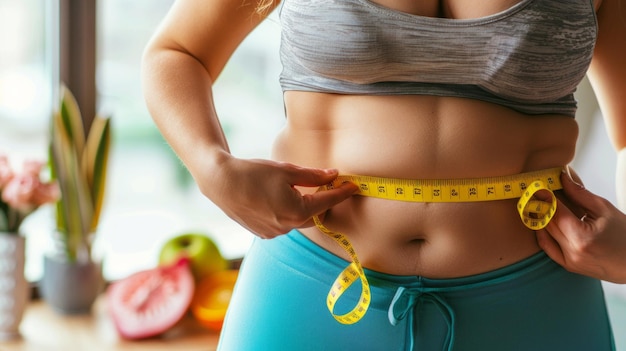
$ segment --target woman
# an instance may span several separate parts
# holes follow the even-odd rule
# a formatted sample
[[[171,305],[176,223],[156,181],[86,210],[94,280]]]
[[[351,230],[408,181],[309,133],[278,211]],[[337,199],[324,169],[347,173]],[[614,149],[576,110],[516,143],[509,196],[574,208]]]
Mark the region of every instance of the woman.
[[[626,105],[619,95],[626,81],[626,71],[621,62],[626,34],[622,20],[626,13],[618,0],[500,0],[496,1],[440,0],[285,0],[279,9],[282,28],[281,58],[284,68],[281,75],[287,123],[274,142],[272,160],[244,160],[231,155],[213,105],[211,87],[236,47],[264,17],[258,12],[275,10],[279,1],[178,0],[145,51],[144,76],[147,104],[160,130],[188,168],[204,194],[232,218],[264,240],[256,240],[247,254],[220,339],[220,349],[227,350],[529,350],[609,350],[614,348],[600,281],[568,271],[559,265],[603,279],[596,271],[581,268],[582,259],[570,264],[564,236],[584,231],[614,238],[626,228],[624,214],[590,194],[579,196],[563,167],[573,159],[578,130],[573,92],[591,64],[591,76],[618,150],[626,146],[626,130],[620,123],[626,116]],[[397,188],[400,179],[410,179],[415,184],[442,184],[438,180],[457,179],[452,185],[435,189],[458,196],[463,183],[478,184],[488,190],[470,202],[417,202],[359,195],[372,186]],[[495,186],[526,188],[532,182],[554,191],[557,214],[549,192],[540,191],[526,199],[518,214],[517,199],[486,199]],[[325,187],[340,175],[363,176]],[[605,270],[606,277],[622,281],[622,276]],[[478,196],[475,191],[464,188],[462,196]],[[363,183],[373,175],[383,183]],[[528,201],[539,213],[526,213]],[[345,268],[346,276],[332,283]]]

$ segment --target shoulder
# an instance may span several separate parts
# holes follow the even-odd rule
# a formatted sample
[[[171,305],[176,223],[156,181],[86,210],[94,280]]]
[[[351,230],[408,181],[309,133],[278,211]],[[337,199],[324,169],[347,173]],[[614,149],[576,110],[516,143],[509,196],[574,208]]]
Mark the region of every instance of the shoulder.
[[[598,35],[593,58],[589,73],[589,77],[607,124],[607,129],[617,149],[626,148],[626,101],[623,96],[623,92],[626,88],[626,66],[622,61],[626,54],[626,0],[602,0],[597,9]]]

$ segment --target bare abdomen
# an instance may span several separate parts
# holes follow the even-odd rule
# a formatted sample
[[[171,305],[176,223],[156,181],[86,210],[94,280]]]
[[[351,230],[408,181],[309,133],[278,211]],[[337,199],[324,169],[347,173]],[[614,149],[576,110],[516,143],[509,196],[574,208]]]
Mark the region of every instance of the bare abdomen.
[[[412,179],[472,178],[507,175],[565,165],[572,160],[577,134],[577,125],[573,119],[561,116],[526,116],[502,107],[465,99],[417,96],[387,96],[367,97],[288,92],[285,96],[288,124],[276,140],[273,155],[275,159],[305,166],[337,168],[341,173]],[[335,207],[325,214],[324,224],[331,229],[343,232],[349,237],[365,267],[392,274],[419,275],[435,278],[462,276],[484,272],[516,262],[538,251],[534,233],[521,224],[514,200],[504,200],[476,203],[409,203],[356,196]],[[329,250],[347,259],[339,246],[313,227],[300,229],[304,234]],[[316,189],[301,189],[302,192],[312,192]]]

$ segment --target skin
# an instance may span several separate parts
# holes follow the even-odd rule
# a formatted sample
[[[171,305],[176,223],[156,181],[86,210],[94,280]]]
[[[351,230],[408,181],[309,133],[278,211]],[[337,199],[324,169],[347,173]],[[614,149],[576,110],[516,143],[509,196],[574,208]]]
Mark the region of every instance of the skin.
[[[567,206],[562,206],[546,229],[537,233],[538,243],[550,257],[570,271],[617,283],[626,283],[626,217],[615,206],[606,200],[591,193],[585,189],[583,183],[574,171],[570,177],[564,177],[565,193],[568,199]],[[622,211],[626,209],[626,126],[626,102],[624,98],[626,67],[620,62],[626,53],[626,3],[618,0],[604,0],[596,3],[600,35],[596,44],[593,60],[588,75],[602,112],[610,139],[617,153],[617,168],[616,179],[617,201]],[[579,220],[584,216],[584,221]]]
[[[568,270],[616,282],[626,282],[626,216],[611,204],[574,184],[564,173],[565,190],[557,195],[560,200],[558,212],[547,229],[535,233],[522,225],[513,200],[463,204],[418,204],[352,196],[356,188],[350,183],[333,190],[315,193],[317,187],[329,182],[340,173],[402,178],[464,178],[506,175],[566,165],[573,159],[579,127],[573,118],[556,115],[532,117],[490,103],[450,97],[412,96],[360,96],[288,91],[284,94],[287,124],[275,140],[271,160],[240,159],[230,153],[213,104],[211,86],[240,42],[264,19],[255,12],[255,1],[213,0],[210,7],[202,0],[177,0],[145,50],[142,68],[146,102],[158,127],[189,170],[203,193],[243,227],[262,238],[273,238],[295,228],[331,252],[348,259],[340,247],[312,225],[311,217],[319,213],[328,228],[347,234],[365,267],[387,273],[442,278],[463,276],[489,271],[521,260],[543,249]],[[616,0],[597,1],[600,34],[590,76],[617,151],[621,179],[626,168],[626,100],[620,96],[626,87],[626,67],[621,62],[626,49],[625,7]],[[463,19],[487,16],[509,8],[520,0],[479,1],[457,0],[438,1],[376,0],[378,4],[414,15]],[[583,223],[579,218],[585,213],[589,214]]]

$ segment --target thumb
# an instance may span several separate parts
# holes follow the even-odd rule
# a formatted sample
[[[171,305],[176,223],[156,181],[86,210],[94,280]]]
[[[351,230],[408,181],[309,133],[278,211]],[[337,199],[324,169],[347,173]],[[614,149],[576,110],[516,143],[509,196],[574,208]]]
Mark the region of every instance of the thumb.
[[[563,190],[567,198],[567,202],[574,206],[571,207],[582,209],[582,213],[593,214],[593,204],[597,201],[597,196],[592,193],[585,188],[577,173],[568,165],[564,170],[561,176],[561,181],[563,186]]]
[[[564,170],[565,175],[567,175],[567,180],[572,184],[582,189],[584,189],[585,188],[583,183],[580,177],[579,176],[572,167],[568,165]]]
[[[288,177],[289,175],[289,183],[296,186],[315,187],[327,184],[333,181],[338,175],[338,170],[333,169],[310,168],[306,167],[294,166],[289,168]]]

